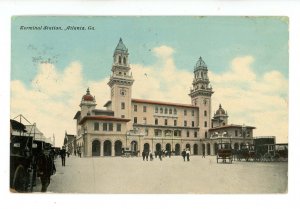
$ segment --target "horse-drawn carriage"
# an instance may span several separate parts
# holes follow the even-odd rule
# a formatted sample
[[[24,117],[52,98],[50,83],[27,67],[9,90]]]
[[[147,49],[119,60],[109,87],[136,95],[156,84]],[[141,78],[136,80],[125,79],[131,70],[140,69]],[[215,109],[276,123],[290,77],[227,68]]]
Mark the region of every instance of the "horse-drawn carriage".
[[[231,143],[223,142],[219,143],[218,144],[217,149],[217,153],[216,157],[217,161],[218,164],[220,159],[221,161],[221,162],[225,163],[229,162],[227,163],[232,163],[233,159],[233,151],[231,147]]]

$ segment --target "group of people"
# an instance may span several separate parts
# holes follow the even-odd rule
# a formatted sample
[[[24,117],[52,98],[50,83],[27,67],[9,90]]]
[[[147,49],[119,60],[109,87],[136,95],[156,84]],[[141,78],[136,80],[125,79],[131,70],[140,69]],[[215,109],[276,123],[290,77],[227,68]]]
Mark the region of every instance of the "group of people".
[[[190,151],[188,147],[186,150],[184,149],[181,154],[182,155],[184,162],[186,158],[188,162],[189,160],[190,162]]]
[[[79,149],[76,151],[75,149],[74,153],[75,157],[78,153],[79,158],[80,156],[80,159],[82,154],[80,149]]]

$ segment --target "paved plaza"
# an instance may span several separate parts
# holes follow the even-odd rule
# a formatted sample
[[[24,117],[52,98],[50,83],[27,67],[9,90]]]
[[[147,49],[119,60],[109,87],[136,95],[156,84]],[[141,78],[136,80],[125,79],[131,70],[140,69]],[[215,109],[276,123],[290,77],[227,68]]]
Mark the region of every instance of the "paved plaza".
[[[234,161],[233,164],[217,164],[215,156],[211,156],[204,158],[200,156],[192,156],[190,162],[184,162],[181,156],[165,158],[161,161],[157,158],[152,161],[143,161],[141,157],[131,157],[127,158],[119,157],[79,158],[71,155],[66,161],[66,166],[62,168],[60,158],[56,158],[57,173],[51,177],[51,183],[48,188],[48,192],[59,193],[90,193],[113,194],[217,194],[236,194],[240,193],[244,194],[259,193],[286,193],[288,180],[288,162],[240,162]],[[40,191],[40,186],[39,181],[35,191]]]

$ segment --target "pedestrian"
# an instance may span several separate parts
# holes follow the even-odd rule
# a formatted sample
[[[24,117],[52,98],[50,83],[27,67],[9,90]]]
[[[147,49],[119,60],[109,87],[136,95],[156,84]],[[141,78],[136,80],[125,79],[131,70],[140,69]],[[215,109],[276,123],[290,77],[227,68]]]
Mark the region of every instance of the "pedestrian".
[[[185,161],[186,153],[185,149],[184,149],[181,154],[183,158],[184,162]]]
[[[153,153],[155,154],[155,158],[157,158],[158,154],[157,150]]]
[[[74,154],[76,157],[76,150],[74,150]]]
[[[202,158],[205,158],[205,150],[203,150],[202,153]]]
[[[50,155],[50,151],[47,149],[43,150],[41,150],[39,154],[38,153],[37,166],[37,176],[41,178],[40,179],[42,184],[41,192],[46,192],[48,187],[50,183],[50,176],[54,174],[56,171],[55,165],[53,160],[51,156]]]
[[[79,148],[77,152],[79,157],[81,158],[81,150]]]
[[[60,154],[62,162],[62,166],[65,166],[65,162],[66,152],[65,148],[63,147],[60,152]]]
[[[153,161],[153,155],[151,151],[151,149],[149,153],[150,159],[150,161]]]
[[[69,158],[70,152],[68,150],[67,155],[68,159]]]
[[[190,152],[189,147],[186,152],[187,161],[190,161]]]
[[[142,152],[142,157],[144,162],[146,155],[144,149]]]
[[[169,159],[171,156],[171,151],[169,151],[168,153],[169,155]]]
[[[146,158],[147,162],[149,157],[149,152],[147,151],[145,152]]]
[[[163,151],[158,151],[158,153],[160,161],[162,161],[162,157]]]

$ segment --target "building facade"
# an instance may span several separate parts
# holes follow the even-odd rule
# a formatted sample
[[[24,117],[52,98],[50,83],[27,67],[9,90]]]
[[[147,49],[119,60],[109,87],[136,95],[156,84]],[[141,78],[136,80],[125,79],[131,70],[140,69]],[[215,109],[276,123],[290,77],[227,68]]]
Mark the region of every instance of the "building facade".
[[[204,153],[209,155],[214,153],[214,144],[226,136],[215,132],[219,133],[227,131],[227,137],[236,137],[231,133],[245,126],[235,127],[227,123],[227,113],[220,110],[219,109],[211,120],[211,99],[213,92],[208,76],[208,70],[206,65],[201,56],[194,67],[194,77],[192,82],[192,87],[189,93],[191,100],[191,104],[183,104],[132,98],[132,86],[134,82],[129,63],[129,53],[121,38],[114,52],[110,79],[108,83],[111,99],[104,104],[105,109],[96,109],[96,101],[88,89],[82,99],[80,105],[80,110],[75,114],[74,118],[76,121],[76,149],[81,151],[84,156],[120,156],[122,153],[122,149],[128,149],[135,152],[140,152],[144,150],[153,151],[165,150],[172,151],[175,155],[179,155],[183,149],[190,149],[191,154],[195,155]],[[240,137],[236,143],[245,143],[251,137]],[[246,127],[247,131],[250,131],[250,136],[253,135],[252,131],[254,127]]]

